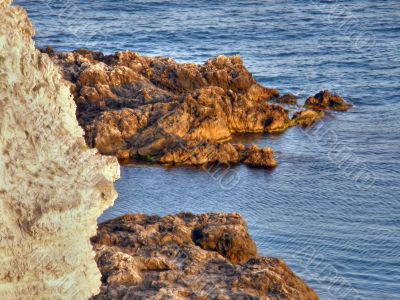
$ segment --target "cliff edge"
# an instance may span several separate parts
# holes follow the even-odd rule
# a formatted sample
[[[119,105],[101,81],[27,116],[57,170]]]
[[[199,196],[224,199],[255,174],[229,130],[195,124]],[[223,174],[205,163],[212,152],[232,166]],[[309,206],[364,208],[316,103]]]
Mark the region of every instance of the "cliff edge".
[[[82,130],[75,117],[76,106],[67,87],[62,80],[57,69],[48,57],[36,50],[32,38],[35,32],[23,8],[11,6],[11,1],[0,0],[0,270],[0,299],[86,299],[100,291],[100,274],[94,259],[95,255],[89,241],[90,237],[96,234],[97,219],[105,209],[112,204],[117,195],[112,184],[119,176],[119,166],[116,159],[99,155],[95,149],[90,149],[86,146]]]

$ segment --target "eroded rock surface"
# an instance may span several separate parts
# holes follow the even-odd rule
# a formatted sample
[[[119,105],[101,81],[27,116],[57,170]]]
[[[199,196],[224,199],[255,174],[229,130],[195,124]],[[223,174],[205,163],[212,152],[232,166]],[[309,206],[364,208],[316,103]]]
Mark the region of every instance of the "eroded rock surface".
[[[247,165],[252,167],[263,168],[268,168],[275,167],[277,164],[272,149],[268,147],[266,147],[263,149],[258,148],[255,144],[248,149],[245,150],[244,160],[243,162]]]
[[[112,182],[119,177],[119,165],[115,158],[100,156],[95,149],[88,148],[83,137],[83,132],[76,119],[76,106],[67,87],[61,77],[58,69],[48,57],[35,49],[32,39],[34,31],[24,9],[10,6],[10,1],[0,0],[0,299],[86,299],[98,292],[101,284],[100,275],[89,240],[96,232],[97,219],[105,209],[111,205],[116,197]]]
[[[274,100],[278,103],[292,105],[297,105],[297,99],[300,98],[291,93],[288,93]]]
[[[307,99],[305,103],[305,107],[313,109],[335,110],[338,111],[347,111],[352,105],[339,96],[331,93],[330,91],[326,90],[324,90],[308,98]]]
[[[250,72],[244,67],[243,62],[239,56],[228,57],[222,56],[211,59],[202,65],[188,64],[179,64],[168,58],[153,58],[141,56],[132,52],[119,52],[114,55],[103,55],[102,53],[83,50],[65,53],[56,53],[50,49],[45,50],[56,63],[62,67],[64,78],[70,81],[78,108],[78,119],[85,131],[88,145],[95,147],[102,153],[116,155],[120,158],[143,158],[161,163],[176,164],[201,164],[213,162],[239,162],[240,155],[229,142],[234,132],[282,132],[292,125],[287,110],[280,106],[266,103],[280,94],[274,89],[266,88],[257,83]]]
[[[255,244],[248,232],[246,224],[239,214],[226,214],[218,213],[195,215],[188,213],[183,213],[176,215],[163,217],[140,215],[128,215],[111,220],[99,225],[98,234],[91,241],[97,253],[96,258],[102,274],[103,285],[100,294],[93,298],[97,300],[110,299],[279,299],[300,299],[309,300],[318,299],[317,295],[279,259],[258,256]]]
[[[86,141],[90,147],[95,147],[103,154],[115,155],[121,160],[135,159],[174,165],[198,165],[212,163],[243,163],[242,154],[235,151],[237,147],[229,142],[233,134],[239,132],[257,132],[278,133],[298,124],[289,118],[288,110],[277,104],[297,104],[297,96],[288,93],[280,97],[277,90],[264,87],[257,83],[250,72],[246,69],[240,56],[225,57],[221,56],[209,60],[202,65],[190,64],[178,64],[173,59],[158,57],[145,57],[133,52],[118,52],[112,55],[82,49],[71,52],[58,53],[49,48],[43,50],[61,67],[65,79],[69,81],[78,109],[78,121],[85,131]],[[325,92],[308,98],[307,105],[313,108],[343,109],[345,104],[340,102],[340,98]]]
[[[297,112],[294,114],[292,119],[296,124],[297,125],[303,127],[309,127],[313,125],[325,116],[325,113],[322,111],[316,111],[308,109],[303,111]]]

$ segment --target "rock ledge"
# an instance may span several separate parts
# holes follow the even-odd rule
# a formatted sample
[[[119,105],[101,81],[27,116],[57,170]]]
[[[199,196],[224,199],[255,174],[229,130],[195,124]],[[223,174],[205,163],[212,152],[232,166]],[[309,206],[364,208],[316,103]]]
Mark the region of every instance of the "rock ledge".
[[[103,284],[100,294],[92,298],[97,300],[104,299],[237,299],[300,299],[309,300],[318,299],[317,295],[279,259],[258,256],[255,244],[248,232],[246,224],[239,214],[214,213],[197,215],[189,213],[181,213],[164,217],[141,215],[143,214],[127,215],[100,224],[97,235],[91,240],[97,254],[96,259],[102,275]]]

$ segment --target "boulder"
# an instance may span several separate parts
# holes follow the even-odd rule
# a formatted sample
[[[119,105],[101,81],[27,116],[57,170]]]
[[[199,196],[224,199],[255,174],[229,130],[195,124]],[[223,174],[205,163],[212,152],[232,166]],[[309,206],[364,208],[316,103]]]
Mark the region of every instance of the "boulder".
[[[339,96],[331,93],[330,91],[326,90],[322,91],[321,91],[313,96],[310,97],[306,99],[305,106],[306,108],[317,109],[330,110],[343,111],[347,111],[352,105]]]
[[[276,103],[291,105],[297,105],[297,101],[298,97],[295,95],[291,93],[287,93],[280,97],[275,99],[274,101],[278,102]]]
[[[295,123],[295,124],[304,128],[309,127],[313,125],[325,116],[325,113],[322,111],[306,110],[302,110],[304,111],[297,112],[294,114],[292,119]]]
[[[243,159],[244,163],[245,164],[251,167],[264,168],[272,168],[277,166],[277,163],[275,159],[274,154],[271,148],[267,147],[263,149],[258,148],[256,145],[252,145],[251,147],[246,149],[243,153],[244,161]]]

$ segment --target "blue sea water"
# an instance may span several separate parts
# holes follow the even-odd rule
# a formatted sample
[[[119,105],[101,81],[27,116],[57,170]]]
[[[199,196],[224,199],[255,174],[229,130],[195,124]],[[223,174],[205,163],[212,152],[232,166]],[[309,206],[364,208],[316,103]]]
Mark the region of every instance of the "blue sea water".
[[[128,213],[140,212],[163,215],[180,212],[239,211],[246,219],[261,254],[281,257],[325,299],[400,299],[400,8],[399,0],[300,1],[203,1],[159,1],[109,0],[87,1],[44,1],[18,0],[14,2],[26,8],[36,29],[36,42],[39,47],[51,45],[57,50],[70,50],[85,47],[109,53],[127,49],[147,55],[171,56],[180,62],[203,62],[210,57],[220,54],[240,54],[248,68],[262,84],[279,88],[281,92],[292,92],[304,98],[326,88],[339,93],[355,106],[346,113],[329,113],[324,122],[307,131],[295,127],[280,135],[245,135],[234,137],[239,141],[271,147],[276,153],[280,165],[273,171],[250,169],[244,166],[211,169],[181,168],[174,169],[152,166],[138,166],[122,167],[122,179],[116,184],[119,194],[116,204],[103,215],[101,220]]]

